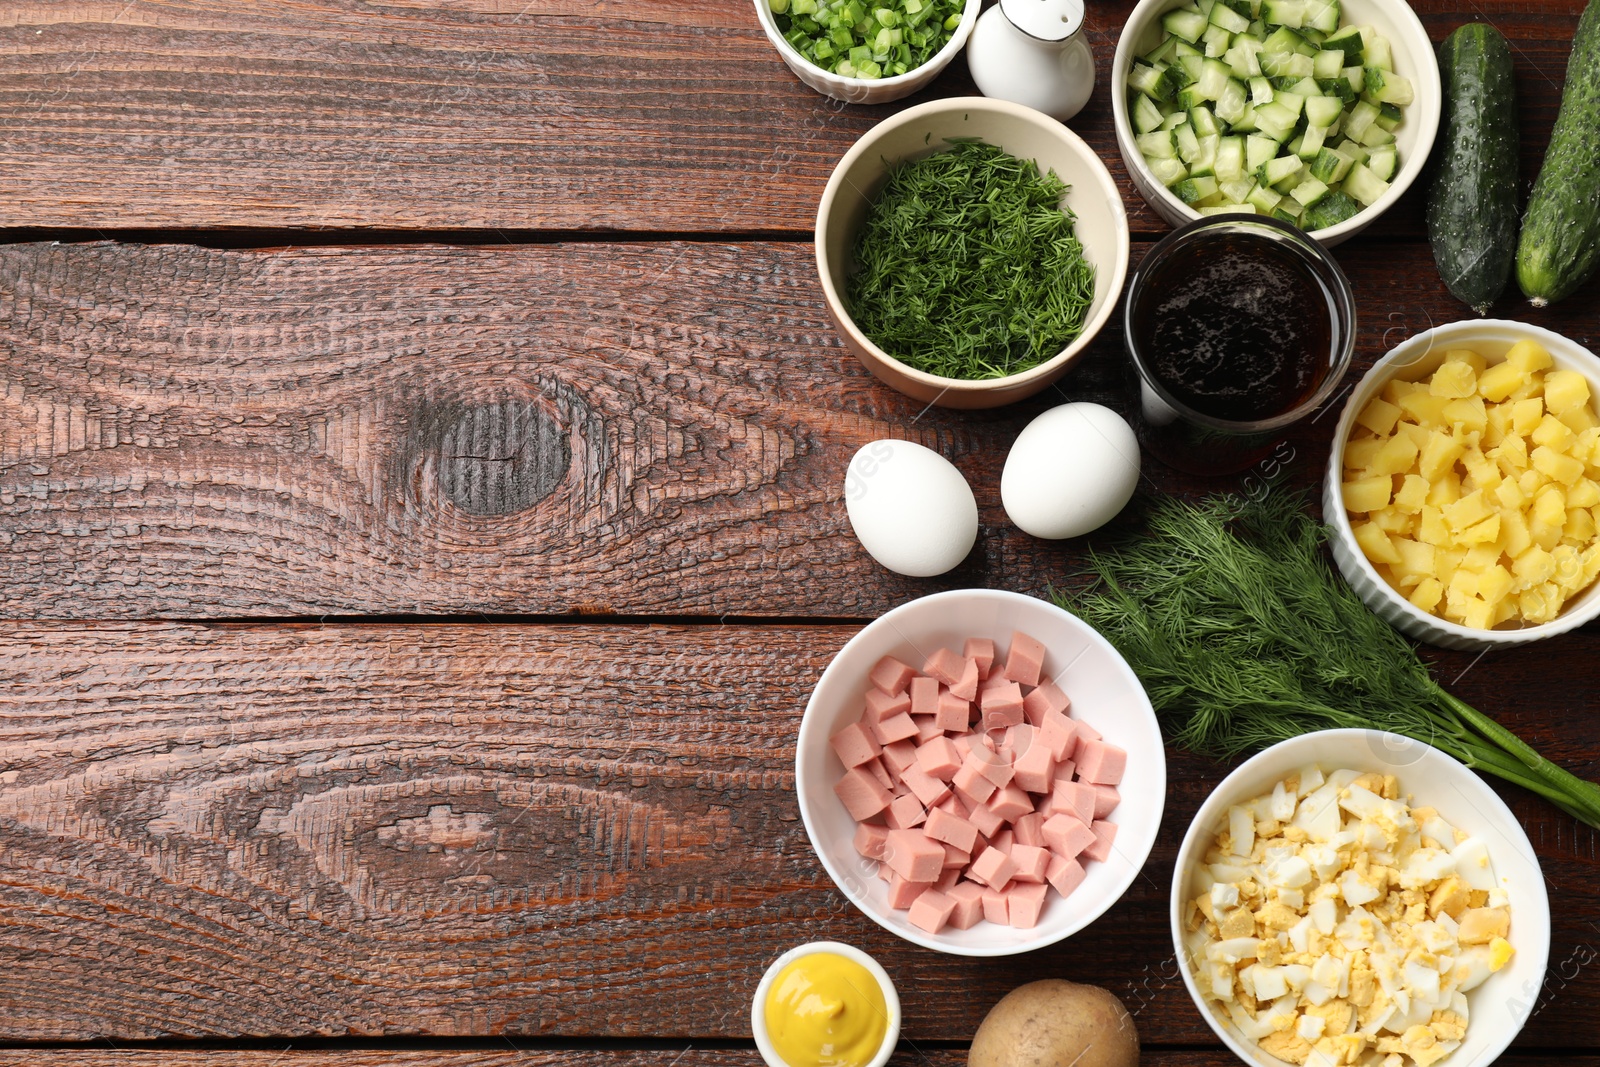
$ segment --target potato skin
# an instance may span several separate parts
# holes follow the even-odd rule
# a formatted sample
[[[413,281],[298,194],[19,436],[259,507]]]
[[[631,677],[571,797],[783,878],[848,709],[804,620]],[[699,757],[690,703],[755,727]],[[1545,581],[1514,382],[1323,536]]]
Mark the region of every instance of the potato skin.
[[[1138,1067],[1140,1041],[1132,1018],[1118,997],[1100,987],[1050,979],[1024,984],[1001,999],[988,1013],[974,1037],[968,1057],[968,1067]]]

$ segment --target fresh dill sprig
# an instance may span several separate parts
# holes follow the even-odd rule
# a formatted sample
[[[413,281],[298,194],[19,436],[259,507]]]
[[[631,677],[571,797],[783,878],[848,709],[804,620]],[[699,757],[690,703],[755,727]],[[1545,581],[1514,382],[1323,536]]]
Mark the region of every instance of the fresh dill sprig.
[[[1147,534],[1113,552],[1092,555],[1089,570],[1098,580],[1081,594],[1056,593],[1057,601],[1105,634],[1138,674],[1173,744],[1203,753],[1230,757],[1315,730],[1358,727],[1396,733],[1433,745],[1472,767],[1535,791],[1590,826],[1600,828],[1600,787],[1554,766],[1500,724],[1449,694],[1433,679],[1411,644],[1371,611],[1331,569],[1321,550],[1326,530],[1307,515],[1297,494],[1274,492],[1255,502],[1221,494],[1196,504],[1168,500],[1154,509]]]
[[[1068,188],[1053,171],[1041,174],[1036,165],[976,139],[951,140],[949,149],[894,167],[871,206],[854,248],[856,269],[847,282],[851,313],[860,329],[890,356],[927,373],[957,379],[990,379],[1018,373],[1051,359],[1080,333],[1094,293],[1094,273],[1074,232],[1075,217],[1062,201]]]

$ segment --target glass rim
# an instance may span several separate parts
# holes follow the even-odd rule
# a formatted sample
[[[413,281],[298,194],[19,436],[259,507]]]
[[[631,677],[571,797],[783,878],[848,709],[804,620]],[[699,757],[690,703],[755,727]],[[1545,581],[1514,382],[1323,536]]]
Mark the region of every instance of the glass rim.
[[[1294,424],[1321,407],[1341,384],[1353,360],[1357,324],[1354,297],[1347,277],[1327,249],[1301,229],[1276,218],[1241,213],[1205,216],[1179,227],[1158,241],[1129,275],[1125,296],[1123,320],[1125,346],[1142,383],[1184,420],[1226,433],[1240,435],[1267,432]],[[1261,420],[1226,420],[1199,412],[1172,395],[1153,373],[1141,353],[1133,326],[1134,303],[1152,271],[1198,234],[1215,230],[1263,231],[1274,239],[1292,241],[1303,250],[1329,292],[1331,322],[1338,350],[1321,385],[1305,401],[1286,412]],[[1344,335],[1340,344],[1339,332],[1342,325]]]

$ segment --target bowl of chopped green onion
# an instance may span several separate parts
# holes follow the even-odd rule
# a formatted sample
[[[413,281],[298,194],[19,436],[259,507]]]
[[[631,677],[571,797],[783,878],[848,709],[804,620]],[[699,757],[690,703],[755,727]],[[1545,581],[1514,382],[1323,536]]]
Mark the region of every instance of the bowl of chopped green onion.
[[[1126,21],[1113,59],[1111,97],[1119,149],[1134,186],[1159,215],[1175,227],[1210,213],[1266,214],[1299,227],[1325,245],[1336,245],[1365,229],[1394,204],[1423,172],[1441,115],[1442,91],[1437,59],[1426,30],[1408,4],[1382,0],[1140,0]]]
[[[977,20],[982,0],[753,0],[764,31],[785,62],[803,83],[826,96],[850,103],[875,104],[898,100],[923,88],[945,68],[965,44]]]
[[[1129,257],[1128,225],[1119,190],[1095,151],[1058,121],[1032,109],[1002,100],[971,97],[929,101],[889,118],[863,135],[838,163],[821,197],[816,226],[817,270],[828,307],[846,345],[876,377],[903,393],[929,404],[962,409],[993,408],[1031,396],[1058,380],[1115,311]]]

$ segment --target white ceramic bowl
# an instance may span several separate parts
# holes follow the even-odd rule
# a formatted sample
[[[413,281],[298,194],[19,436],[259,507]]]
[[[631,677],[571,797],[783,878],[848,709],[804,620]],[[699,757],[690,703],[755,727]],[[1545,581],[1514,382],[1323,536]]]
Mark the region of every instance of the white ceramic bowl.
[[[1167,788],[1164,752],[1155,714],[1138,679],[1109,642],[1075,616],[1045,601],[1012,592],[979,589],[948,591],[913,600],[881,616],[850,640],[827,667],[813,692],[800,727],[796,755],[796,786],[801,814],[811,844],[839,889],[865,914],[887,930],[919,945],[960,956],[1003,956],[1032,950],[1054,943],[1082,929],[1115,903],[1137,876],[1156,838]],[[869,670],[884,656],[893,655],[916,667],[941,644],[959,650],[967,637],[992,638],[1003,651],[1017,629],[1032,635],[1046,646],[1045,676],[1053,677],[1071,699],[1071,716],[1089,723],[1129,754],[1119,805],[1109,818],[1119,826],[1109,862],[1087,864],[1087,878],[1068,899],[1052,894],[1036,927],[1022,930],[981,921],[966,931],[949,928],[933,936],[910,924],[906,913],[887,906],[887,884],[876,876],[876,863],[862,858],[852,846],[856,824],[832,790],[845,770],[828,743],[832,734],[860,715]]]
[[[1182,906],[1196,894],[1191,880],[1214,836],[1226,826],[1229,807],[1271,792],[1273,785],[1290,773],[1315,762],[1325,773],[1343,768],[1397,775],[1402,796],[1410,795],[1417,806],[1433,806],[1447,822],[1486,841],[1493,868],[1510,901],[1510,939],[1516,951],[1509,964],[1467,994],[1470,1012],[1466,1041],[1441,1067],[1477,1067],[1491,1062],[1510,1044],[1536,1005],[1544,979],[1550,947],[1551,923],[1545,883],[1535,852],[1510,809],[1476,773],[1436,748],[1401,736],[1377,731],[1348,729],[1316,732],[1281,742],[1250,758],[1222,781],[1202,805],[1179,850],[1170,905],[1170,922],[1174,947],[1186,987],[1205,1020],[1228,1047],[1245,1062],[1263,1067],[1283,1067],[1283,1062],[1252,1044],[1200,994],[1185,947]]]
[[[933,101],[912,107],[877,125],[858,140],[835,167],[819,203],[815,240],[819,277],[828,308],[848,347],[877,378],[917,400],[945,407],[971,409],[995,407],[1029,397],[1057,381],[1115,312],[1126,274],[1129,255],[1128,227],[1121,197],[1111,175],[1092,148],[1058,121],[1022,105],[979,97],[960,97]],[[891,165],[935,153],[954,137],[976,137],[1056,173],[1070,188],[1064,202],[1077,215],[1076,234],[1095,273],[1095,294],[1079,336],[1053,358],[1030,370],[998,379],[975,381],[941,377],[920,371],[889,356],[856,327],[843,298],[856,234]]]
[[[1394,131],[1401,165],[1389,189],[1373,204],[1341,224],[1312,232],[1313,237],[1327,246],[1339,244],[1370,226],[1403,195],[1424,169],[1438,129],[1442,104],[1442,88],[1435,50],[1426,31],[1408,3],[1398,0],[1342,0],[1342,25],[1371,25],[1390,42],[1396,73],[1412,81],[1416,99],[1404,108],[1404,122]],[[1175,226],[1199,217],[1199,212],[1185,204],[1155,179],[1136,143],[1127,106],[1127,76],[1134,58],[1155,48],[1161,41],[1160,16],[1182,4],[1183,0],[1140,0],[1126,21],[1113,59],[1111,94],[1117,143],[1131,179],[1142,196],[1163,219]]]
[[[758,1050],[768,1067],[791,1067],[773,1048],[765,1019],[764,1006],[769,992],[778,974],[793,960],[815,953],[835,953],[853,960],[873,975],[883,995],[888,1016],[886,1033],[881,1048],[866,1067],[884,1067],[896,1047],[902,1018],[901,1006],[895,987],[885,970],[870,956],[855,947],[841,943],[824,941],[808,943],[786,951],[769,966],[758,985],[752,1001],[752,1031]]]
[[[951,38],[941,50],[920,66],[901,75],[878,79],[848,78],[826,71],[804,58],[781,34],[767,0],[753,0],[757,15],[765,34],[790,70],[807,86],[822,94],[841,101],[858,104],[880,104],[900,99],[924,88],[945,69],[967,43],[980,12],[983,0],[966,0],[962,18]]]
[[[1407,636],[1439,647],[1473,651],[1515,646],[1564,633],[1600,617],[1600,584],[1593,585],[1567,602],[1562,612],[1549,623],[1517,629],[1480,630],[1466,627],[1418,609],[1383,580],[1356,542],[1341,496],[1344,448],[1361,410],[1393,377],[1413,380],[1428,376],[1441,365],[1445,351],[1458,347],[1476,351],[1492,363],[1499,362],[1513,344],[1522,339],[1535,339],[1551,353],[1556,368],[1578,371],[1589,380],[1592,397],[1600,397],[1600,359],[1570,338],[1521,322],[1485,319],[1464,321],[1437,327],[1409,338],[1378,361],[1350,394],[1336,428],[1323,487],[1323,517],[1333,531],[1329,546],[1341,573],[1369,608]]]

